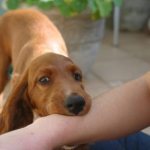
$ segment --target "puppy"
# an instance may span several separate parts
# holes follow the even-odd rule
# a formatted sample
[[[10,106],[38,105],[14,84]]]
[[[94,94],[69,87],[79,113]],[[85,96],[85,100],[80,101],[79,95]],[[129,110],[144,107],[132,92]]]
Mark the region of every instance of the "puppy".
[[[83,85],[82,80],[82,75],[81,71],[78,66],[77,67],[69,57],[67,49],[64,41],[61,35],[57,29],[51,21],[44,15],[36,10],[25,9],[23,10],[19,10],[11,11],[3,15],[0,19],[0,93],[3,92],[6,85],[9,80],[9,88],[11,89],[2,110],[0,118],[0,133],[4,133],[10,131],[23,127],[33,122],[35,116],[40,117],[50,115],[55,113],[65,115],[83,115],[87,113],[90,109],[91,101],[90,96],[86,92]],[[8,69],[11,63],[13,67],[13,72],[10,82],[8,76]]]

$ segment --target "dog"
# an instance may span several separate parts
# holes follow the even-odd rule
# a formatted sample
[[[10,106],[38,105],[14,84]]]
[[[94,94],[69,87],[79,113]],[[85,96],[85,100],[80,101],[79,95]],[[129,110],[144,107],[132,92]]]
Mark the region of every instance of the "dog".
[[[36,10],[28,9],[17,9],[19,10],[10,11],[0,17],[0,94],[4,91],[5,86],[9,83],[9,88],[12,90],[9,90],[8,97],[2,109],[0,117],[0,134],[7,132],[26,126],[30,124],[34,121],[35,117],[40,117],[49,115],[53,114],[72,115],[82,115],[86,114],[89,110],[91,105],[91,99],[85,90],[82,81],[82,73],[78,66],[75,65],[73,61],[69,58],[67,49],[64,41],[60,33],[53,23],[45,15],[40,12]],[[8,68],[12,63],[13,71],[11,79],[8,78]]]

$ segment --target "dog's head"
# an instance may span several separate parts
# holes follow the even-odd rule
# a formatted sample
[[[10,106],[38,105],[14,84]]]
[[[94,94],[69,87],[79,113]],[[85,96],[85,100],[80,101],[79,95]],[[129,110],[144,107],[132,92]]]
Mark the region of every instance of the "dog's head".
[[[1,119],[5,119],[5,127],[7,123],[7,128],[4,132],[12,130],[26,125],[32,122],[33,118],[33,112],[37,113],[40,116],[44,116],[56,113],[66,115],[82,115],[88,112],[91,102],[89,95],[85,92],[84,87],[82,81],[82,74],[80,69],[67,57],[60,55],[52,53],[47,53],[37,58],[31,63],[29,67],[19,79],[16,83],[13,89],[3,110]]]
[[[46,54],[38,58],[34,61],[32,63],[30,66],[28,73],[28,95],[35,110],[39,115],[44,116],[50,114],[56,113],[66,115],[73,115],[84,114],[89,110],[90,104],[90,99],[87,93],[85,92],[82,81],[82,75],[81,71],[69,58],[56,54],[50,53],[52,54]]]

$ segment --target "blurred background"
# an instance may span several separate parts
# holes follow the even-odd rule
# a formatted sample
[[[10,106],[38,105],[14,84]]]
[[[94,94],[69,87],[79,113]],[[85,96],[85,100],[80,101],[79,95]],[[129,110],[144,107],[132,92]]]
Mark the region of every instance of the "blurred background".
[[[20,8],[27,8],[38,9],[47,15],[56,25],[58,27],[64,38],[71,56],[74,61],[82,68],[85,79],[86,88],[93,98],[100,94],[116,86],[119,86],[124,83],[128,81],[136,78],[142,75],[146,72],[150,70],[150,0],[89,0],[0,0],[0,13],[1,15],[7,11]],[[143,131],[150,134],[150,130],[149,128]]]

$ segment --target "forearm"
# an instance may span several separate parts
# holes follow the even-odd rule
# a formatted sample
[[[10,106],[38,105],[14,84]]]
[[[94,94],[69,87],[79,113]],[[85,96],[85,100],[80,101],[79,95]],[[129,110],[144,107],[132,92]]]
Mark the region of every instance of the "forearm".
[[[38,150],[42,150],[44,147],[43,143],[41,143],[40,142],[38,135],[34,134],[34,130],[32,131],[30,131],[30,127],[28,125],[28,127],[20,129],[10,132],[7,133],[0,136],[0,149],[3,150],[31,150],[35,149]],[[49,142],[49,146],[51,146],[50,141]],[[42,140],[40,141],[42,142]]]
[[[96,100],[93,100],[93,103],[90,111],[87,116],[79,117],[74,117],[67,119],[66,117],[66,123],[67,121],[71,124],[67,127],[69,132],[65,131],[65,135],[67,135],[68,136],[63,139],[65,143],[77,143],[98,140],[112,139],[127,135],[134,132],[144,128],[150,125],[150,91],[147,85],[146,79],[142,77],[138,79],[130,82],[122,86],[112,90],[109,92],[99,97],[98,96]],[[78,126],[76,123],[74,122],[78,122]],[[70,131],[72,133],[69,135]]]
[[[139,130],[144,128],[150,125],[150,91],[144,78],[143,77],[136,80],[130,82],[107,93],[93,101],[93,105],[90,114],[87,116],[88,118],[84,120],[87,121],[87,131],[91,129],[92,133],[91,133],[86,137],[90,138],[86,140],[96,139],[100,139],[101,140],[106,139],[117,138]],[[95,115],[97,119],[95,121],[94,119]]]

